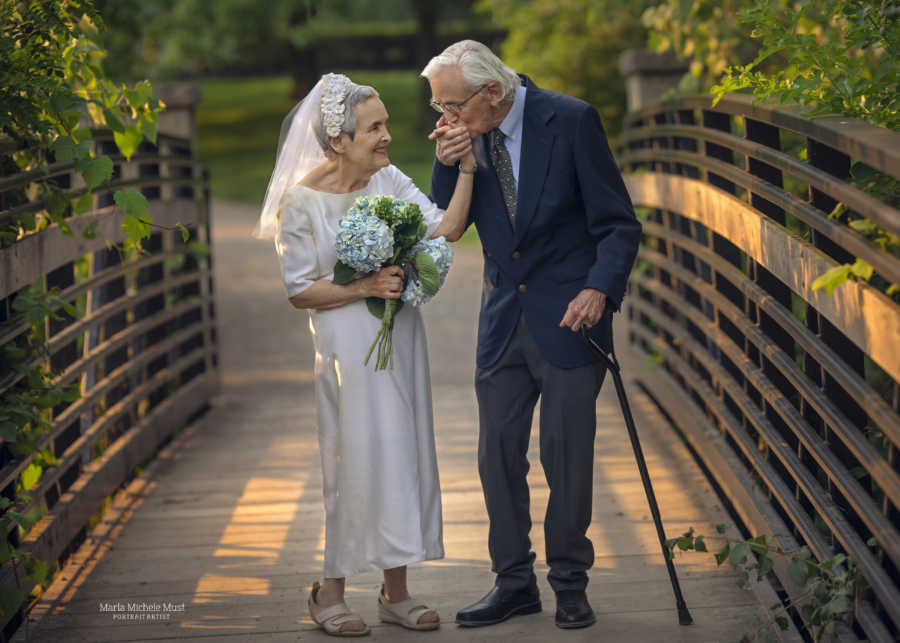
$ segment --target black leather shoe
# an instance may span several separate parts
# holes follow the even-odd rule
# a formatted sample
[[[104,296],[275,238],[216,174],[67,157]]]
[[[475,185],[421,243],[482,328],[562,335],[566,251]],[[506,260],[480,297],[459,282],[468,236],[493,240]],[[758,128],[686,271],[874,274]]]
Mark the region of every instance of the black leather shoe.
[[[557,609],[554,623],[560,628],[569,629],[588,627],[596,622],[596,617],[588,602],[584,591],[578,590],[564,590],[556,593],[557,601]]]
[[[515,615],[532,614],[542,610],[538,588],[521,590],[505,591],[496,586],[478,602],[457,612],[456,623],[461,626],[470,627],[484,626],[499,623]]]

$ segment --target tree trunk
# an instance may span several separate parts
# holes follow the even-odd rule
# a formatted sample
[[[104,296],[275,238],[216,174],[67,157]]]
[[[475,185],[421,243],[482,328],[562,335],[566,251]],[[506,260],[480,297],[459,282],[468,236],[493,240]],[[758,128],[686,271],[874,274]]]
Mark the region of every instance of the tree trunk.
[[[437,40],[436,28],[441,5],[442,4],[434,0],[422,0],[410,3],[416,16],[417,28],[414,49],[414,60],[417,72],[420,72],[432,57],[440,52],[434,50]],[[418,116],[418,127],[425,135],[433,129],[437,116],[428,103],[431,97],[430,90],[426,81],[423,78],[419,93],[420,97]]]

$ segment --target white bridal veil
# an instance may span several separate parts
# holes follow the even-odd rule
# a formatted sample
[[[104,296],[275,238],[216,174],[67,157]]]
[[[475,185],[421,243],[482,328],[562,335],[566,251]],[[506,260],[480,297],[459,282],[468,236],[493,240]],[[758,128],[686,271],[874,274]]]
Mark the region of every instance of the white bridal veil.
[[[333,74],[325,74],[316,84],[306,97],[295,106],[283,120],[278,143],[278,149],[275,166],[268,185],[260,217],[253,234],[256,238],[273,239],[277,232],[280,203],[285,191],[299,181],[326,158],[318,142],[313,128],[321,113],[323,96],[328,88],[333,92],[335,84],[350,86],[350,81],[346,77]]]

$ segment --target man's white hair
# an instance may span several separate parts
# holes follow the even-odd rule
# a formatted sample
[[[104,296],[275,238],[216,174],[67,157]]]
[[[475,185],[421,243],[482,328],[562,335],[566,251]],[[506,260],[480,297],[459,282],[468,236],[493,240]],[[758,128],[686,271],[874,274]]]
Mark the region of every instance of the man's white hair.
[[[481,87],[491,82],[497,82],[502,89],[504,101],[512,101],[521,80],[514,70],[508,66],[485,45],[473,40],[463,40],[450,45],[441,53],[430,60],[421,73],[422,77],[429,79],[446,67],[457,66],[467,84],[473,89]]]

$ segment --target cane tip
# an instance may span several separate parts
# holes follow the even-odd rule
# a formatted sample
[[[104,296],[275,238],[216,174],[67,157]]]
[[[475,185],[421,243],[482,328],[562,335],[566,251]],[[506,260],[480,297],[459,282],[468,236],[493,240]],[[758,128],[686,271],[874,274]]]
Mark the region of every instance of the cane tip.
[[[690,625],[694,622],[686,606],[678,606],[678,615],[679,625],[685,626]]]

